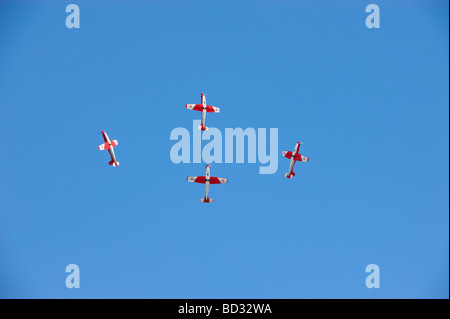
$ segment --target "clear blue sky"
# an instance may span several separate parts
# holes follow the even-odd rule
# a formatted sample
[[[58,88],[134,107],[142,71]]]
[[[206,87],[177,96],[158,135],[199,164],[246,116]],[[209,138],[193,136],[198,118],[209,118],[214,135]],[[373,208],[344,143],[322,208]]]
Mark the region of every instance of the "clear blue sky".
[[[376,1],[381,10],[381,29],[366,29],[366,1],[164,1],[74,1],[2,1],[0,5],[0,298],[449,298],[449,37],[448,1]],[[292,149],[298,139],[304,142],[300,152],[310,157],[309,163],[297,163],[293,181],[284,177],[290,162],[279,155],[279,170],[274,175],[258,175],[259,164],[212,164],[212,176],[229,177],[229,185],[211,185],[212,204],[199,203],[205,187],[186,182],[186,176],[204,174],[203,164],[173,164],[170,160],[170,132],[177,127],[192,129],[192,119],[200,119],[200,113],[186,110],[185,103],[200,103],[200,92],[207,92],[207,103],[221,107],[222,114],[207,115],[207,126],[219,128],[279,128],[279,152]],[[119,141],[116,152],[120,167],[108,166],[109,154],[96,148],[102,142],[100,129]],[[65,288],[65,266],[74,263],[81,269],[81,289]],[[380,289],[365,288],[365,266],[374,263],[381,267]],[[81,13],[81,29],[66,29],[66,4],[78,3]]]

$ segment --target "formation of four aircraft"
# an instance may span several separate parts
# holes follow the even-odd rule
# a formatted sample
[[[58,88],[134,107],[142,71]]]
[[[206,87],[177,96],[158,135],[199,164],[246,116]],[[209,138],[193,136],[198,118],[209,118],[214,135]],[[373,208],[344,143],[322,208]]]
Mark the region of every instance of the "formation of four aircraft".
[[[187,182],[192,182],[205,184],[205,189],[206,193],[204,197],[199,200],[205,203],[210,203],[214,201],[209,196],[209,184],[219,184],[228,183],[228,179],[215,177],[210,176],[210,166],[206,164],[206,172],[205,176],[193,176],[187,177]],[[206,104],[206,97],[202,92],[201,97],[201,104],[186,104],[186,109],[198,111],[202,112],[201,117],[201,124],[197,129],[204,131],[208,130],[205,124],[206,118],[206,113],[220,113],[220,108],[209,105]],[[290,160],[289,172],[285,174],[285,177],[292,179],[295,175],[293,171],[294,166],[297,161],[302,162],[308,162],[309,158],[300,154],[299,153],[301,142],[299,141],[295,146],[293,151],[282,151],[282,155]],[[110,140],[105,131],[101,131],[104,141],[104,143],[98,146],[99,150],[107,150],[109,151],[111,158],[109,165],[116,167],[120,165],[116,158],[113,148],[118,145],[118,140]]]

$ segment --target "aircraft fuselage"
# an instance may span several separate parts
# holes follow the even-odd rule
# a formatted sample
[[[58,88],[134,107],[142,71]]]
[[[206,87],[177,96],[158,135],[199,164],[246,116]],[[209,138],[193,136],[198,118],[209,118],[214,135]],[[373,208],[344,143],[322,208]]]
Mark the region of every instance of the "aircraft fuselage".
[[[296,161],[295,160],[295,156],[298,152],[300,147],[300,142],[298,142],[294,148],[294,149],[292,153],[290,161],[290,165],[288,174],[291,174],[293,171],[294,166]]]
[[[110,148],[108,150],[110,154],[113,161],[118,165],[118,163],[115,156],[114,152],[111,141],[110,140],[106,132],[102,131],[103,137],[104,137],[104,141],[110,145]]]

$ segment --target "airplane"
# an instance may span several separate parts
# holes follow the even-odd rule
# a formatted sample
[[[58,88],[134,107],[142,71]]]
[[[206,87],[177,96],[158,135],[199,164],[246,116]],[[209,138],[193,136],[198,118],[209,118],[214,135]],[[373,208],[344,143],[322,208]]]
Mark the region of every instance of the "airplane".
[[[205,126],[206,112],[220,113],[220,108],[212,106],[206,104],[206,98],[204,93],[201,93],[201,104],[186,104],[186,108],[191,110],[200,111],[202,112],[202,122],[198,129],[204,131],[209,129],[209,128]]]
[[[301,144],[304,144],[299,141],[295,146],[293,152],[287,151],[282,151],[282,156],[286,156],[285,157],[290,159],[290,163],[289,172],[285,174],[285,177],[292,179],[295,175],[293,171],[294,166],[296,161],[307,162],[309,161],[309,158],[298,153]]]
[[[224,178],[212,177],[210,175],[210,167],[208,164],[206,167],[206,176],[195,176],[187,177],[187,181],[192,182],[201,183],[205,184],[206,192],[206,193],[205,197],[200,199],[201,202],[208,203],[212,203],[213,199],[209,198],[209,185],[212,184],[219,184],[228,183],[228,179]]]
[[[118,145],[118,141],[117,140],[113,140],[111,141],[106,133],[103,130],[99,133],[102,133],[105,143],[98,146],[99,150],[103,150],[107,149],[109,152],[111,156],[111,160],[109,163],[109,165],[111,165],[115,167],[119,166],[119,163],[116,158],[114,152],[113,148],[117,146]]]

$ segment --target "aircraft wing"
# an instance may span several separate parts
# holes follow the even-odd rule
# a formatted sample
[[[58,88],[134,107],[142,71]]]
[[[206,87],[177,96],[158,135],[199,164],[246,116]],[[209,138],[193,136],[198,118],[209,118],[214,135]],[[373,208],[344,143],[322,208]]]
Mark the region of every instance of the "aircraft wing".
[[[192,177],[187,177],[187,181],[191,182],[202,183],[204,184],[206,181],[206,180],[205,176],[190,176]]]
[[[309,158],[300,154],[296,154],[294,158],[295,161],[308,162],[309,160]]]
[[[118,141],[116,140],[112,140],[111,143],[111,145],[107,142],[98,146],[99,150],[107,150],[111,148],[113,148],[118,145]]]
[[[209,112],[220,113],[220,108],[208,105],[207,106],[207,107],[206,111]]]
[[[102,144],[98,146],[99,150],[103,150],[111,148],[110,147],[109,143],[105,142],[107,143]]]
[[[295,161],[308,162],[309,160],[309,158],[300,154],[295,154],[294,159]],[[282,156],[286,156],[284,157],[291,159],[292,155],[292,152],[290,151],[283,151],[282,154]]]
[[[202,104],[186,104],[186,108],[191,110],[202,111],[203,111],[203,107]]]
[[[290,151],[282,151],[282,156],[283,156],[290,159],[292,155],[292,152]]]
[[[210,184],[217,184],[228,183],[228,179],[215,177],[210,177]]]

